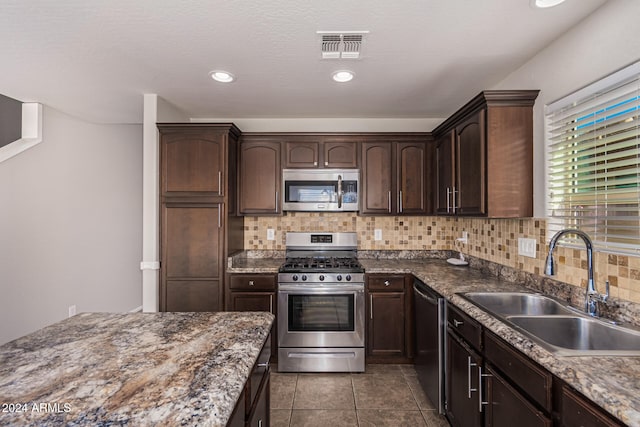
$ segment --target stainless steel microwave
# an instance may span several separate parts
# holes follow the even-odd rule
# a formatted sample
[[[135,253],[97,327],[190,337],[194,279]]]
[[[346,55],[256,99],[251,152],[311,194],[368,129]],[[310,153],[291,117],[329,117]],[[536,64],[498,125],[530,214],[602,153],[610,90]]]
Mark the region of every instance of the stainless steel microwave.
[[[319,212],[326,211],[334,212],[347,211],[359,211],[359,170],[355,169],[283,169],[283,211],[315,211]]]

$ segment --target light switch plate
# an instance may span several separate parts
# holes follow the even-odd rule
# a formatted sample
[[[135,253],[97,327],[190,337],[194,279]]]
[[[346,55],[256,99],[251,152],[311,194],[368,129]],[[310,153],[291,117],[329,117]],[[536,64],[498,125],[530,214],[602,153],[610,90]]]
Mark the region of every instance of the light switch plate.
[[[382,240],[382,229],[374,229],[374,239],[375,241],[379,241]]]
[[[518,238],[518,255],[534,258],[536,258],[536,239],[526,238]]]
[[[267,229],[267,240],[275,240],[275,230],[273,229]]]

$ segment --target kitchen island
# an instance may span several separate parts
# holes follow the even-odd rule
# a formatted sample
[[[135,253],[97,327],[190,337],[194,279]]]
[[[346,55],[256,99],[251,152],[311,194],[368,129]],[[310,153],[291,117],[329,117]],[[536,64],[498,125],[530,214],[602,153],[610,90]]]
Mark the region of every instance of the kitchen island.
[[[274,315],[255,312],[226,312],[222,313],[83,313],[1,346],[0,355],[0,425],[30,426],[87,425],[104,425],[225,426],[229,420],[270,332]]]

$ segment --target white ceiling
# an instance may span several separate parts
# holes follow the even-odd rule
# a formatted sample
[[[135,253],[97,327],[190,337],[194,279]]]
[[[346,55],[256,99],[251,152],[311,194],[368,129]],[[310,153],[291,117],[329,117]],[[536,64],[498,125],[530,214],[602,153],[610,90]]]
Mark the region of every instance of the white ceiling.
[[[193,118],[237,117],[244,118],[348,117],[353,118],[441,118],[449,115],[477,93],[494,85],[600,6],[607,0],[569,0],[556,8],[540,10],[530,7],[529,0],[252,0],[0,0],[0,93],[24,101],[37,101],[95,123],[142,123],[142,94],[155,92]],[[319,30],[368,30],[361,60],[321,60]],[[225,69],[237,75],[237,82],[225,85],[212,81],[207,73],[214,69]],[[357,73],[353,82],[340,84],[331,81],[331,71],[347,68]]]

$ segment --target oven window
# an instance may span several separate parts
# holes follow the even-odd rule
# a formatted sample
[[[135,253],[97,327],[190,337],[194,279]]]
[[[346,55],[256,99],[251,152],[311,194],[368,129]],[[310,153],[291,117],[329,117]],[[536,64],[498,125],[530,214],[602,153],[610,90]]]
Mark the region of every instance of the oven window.
[[[355,331],[354,318],[354,294],[338,295],[302,295],[298,294],[294,295],[288,294],[288,327],[289,331]]]

